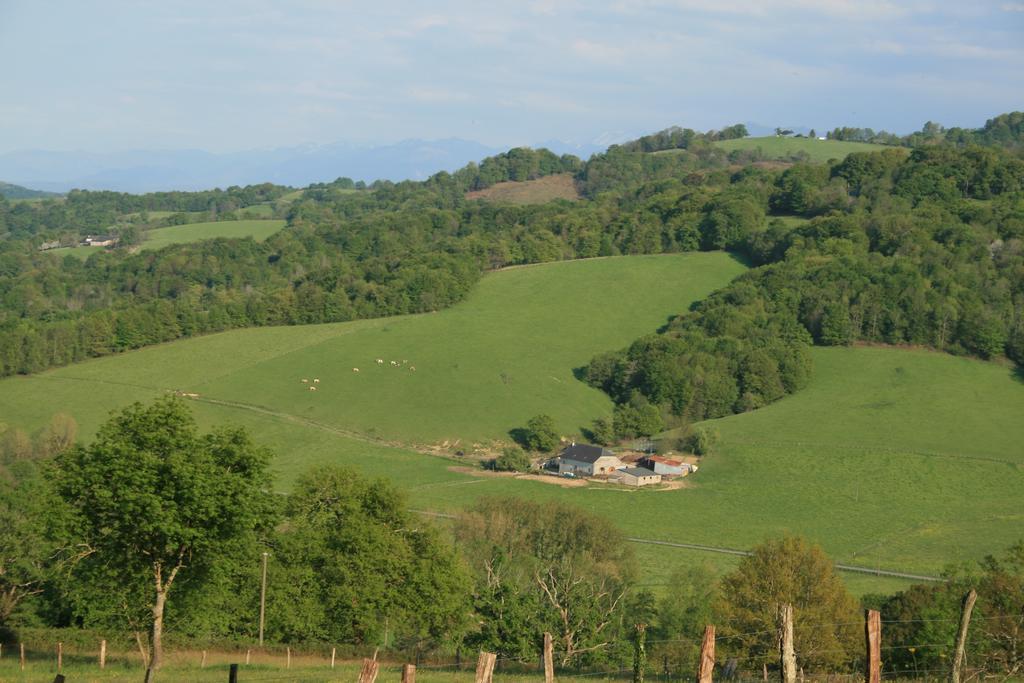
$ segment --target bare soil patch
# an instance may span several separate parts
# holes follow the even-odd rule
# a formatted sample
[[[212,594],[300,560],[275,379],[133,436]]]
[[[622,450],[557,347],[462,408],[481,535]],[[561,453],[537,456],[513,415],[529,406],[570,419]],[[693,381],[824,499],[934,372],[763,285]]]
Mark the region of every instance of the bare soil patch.
[[[519,182],[502,182],[485,189],[466,193],[465,197],[469,200],[480,199],[488,201],[518,204],[542,204],[558,199],[564,199],[574,201],[580,199],[572,174],[567,173],[548,176],[534,180]]]

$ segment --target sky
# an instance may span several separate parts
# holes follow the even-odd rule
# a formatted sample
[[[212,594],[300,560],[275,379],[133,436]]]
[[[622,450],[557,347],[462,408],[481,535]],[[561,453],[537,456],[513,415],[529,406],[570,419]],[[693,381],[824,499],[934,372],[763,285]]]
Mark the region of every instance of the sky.
[[[201,149],[216,152],[328,143],[388,144],[406,139],[462,138],[501,148],[553,140],[581,143],[613,142],[676,125],[704,130],[741,122],[825,130],[842,124],[908,133],[930,119],[950,126],[979,127],[995,114],[1024,109],[1024,1],[754,0],[621,0],[610,2],[559,0],[387,2],[228,0],[92,1],[0,0],[0,152],[24,149],[115,151],[134,149]]]

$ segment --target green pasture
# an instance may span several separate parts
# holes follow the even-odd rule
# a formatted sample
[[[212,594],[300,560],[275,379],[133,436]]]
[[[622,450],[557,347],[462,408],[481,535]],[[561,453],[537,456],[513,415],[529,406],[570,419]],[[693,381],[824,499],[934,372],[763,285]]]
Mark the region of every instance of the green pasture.
[[[452,514],[488,494],[566,500],[615,520],[631,537],[743,549],[783,533],[803,534],[818,542],[840,563],[935,575],[951,562],[974,561],[1024,538],[1024,381],[1001,365],[925,351],[882,348],[815,348],[815,374],[809,387],[761,410],[709,422],[722,434],[717,448],[683,490],[631,490],[592,484],[578,489],[508,476],[475,476],[471,458],[429,456],[402,448],[403,444],[448,442],[448,452],[502,437],[535,413],[548,412],[567,436],[611,409],[607,398],[576,380],[571,372],[598,351],[619,348],[742,272],[742,266],[720,253],[575,261],[508,270],[487,276],[464,303],[435,314],[305,327],[249,329],[183,341],[0,382],[0,414],[9,425],[36,430],[58,411],[73,414],[87,439],[110,410],[172,390],[198,393],[190,402],[203,426],[231,421],[244,426],[276,453],[274,468],[283,489],[312,464],[345,463],[371,475],[388,477],[408,493],[413,509]],[[668,547],[637,545],[647,583],[656,591],[676,567],[707,563],[720,572],[735,566],[734,557]],[[846,573],[847,584],[857,593],[895,590],[909,582]],[[300,379],[321,379],[314,393]]]
[[[575,379],[573,372],[599,352],[619,347],[658,327],[743,271],[743,266],[724,253],[598,259],[510,269],[485,277],[465,302],[438,313],[328,325],[240,330],[146,349],[0,383],[0,414],[19,416],[19,421],[37,423],[55,410],[46,397],[57,391],[67,398],[61,403],[91,430],[107,411],[135,398],[150,397],[171,389],[193,392],[204,398],[249,404],[375,438],[422,443],[448,442],[450,450],[468,450],[474,442],[502,439],[537,413],[551,413],[563,434],[573,434],[612,409],[607,396]]]
[[[64,256],[71,255],[83,261],[87,260],[89,256],[103,250],[107,247],[95,246],[78,246],[76,247],[64,247],[48,250],[45,253],[57,255],[63,258]]]
[[[283,228],[286,222],[282,220],[257,220],[226,221],[195,223],[149,230],[144,233],[145,240],[140,247],[144,250],[156,250],[173,244],[186,243],[215,238],[238,238],[251,237],[260,242]]]
[[[864,152],[883,150],[891,147],[876,144],[830,140],[818,140],[814,138],[805,138],[767,136],[765,137],[751,137],[714,142],[714,145],[728,152],[736,150],[750,150],[761,149],[765,159],[776,160],[788,160],[800,152],[806,152],[811,162],[825,162],[831,159],[841,160],[853,152]]]

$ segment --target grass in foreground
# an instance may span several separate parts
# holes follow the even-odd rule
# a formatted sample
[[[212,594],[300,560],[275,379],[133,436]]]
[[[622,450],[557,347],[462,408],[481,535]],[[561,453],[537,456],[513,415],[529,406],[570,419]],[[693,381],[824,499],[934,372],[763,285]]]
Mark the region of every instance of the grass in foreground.
[[[260,242],[284,227],[285,220],[240,220],[197,223],[154,229],[144,233],[145,240],[140,247],[144,250],[156,250],[172,244],[186,243],[221,237],[228,238],[251,237]]]
[[[890,147],[875,144],[832,140],[818,140],[814,138],[802,138],[768,136],[764,137],[751,137],[719,141],[712,144],[726,151],[760,149],[765,159],[776,160],[787,160],[799,152],[806,152],[812,162],[822,163],[832,159],[841,160],[851,153],[877,151]]]

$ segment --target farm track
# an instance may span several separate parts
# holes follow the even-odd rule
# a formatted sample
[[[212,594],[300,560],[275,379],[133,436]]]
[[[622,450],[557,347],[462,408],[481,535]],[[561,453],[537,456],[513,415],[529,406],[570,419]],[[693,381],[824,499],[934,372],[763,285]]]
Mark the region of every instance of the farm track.
[[[751,556],[753,552],[738,549],[695,544],[673,542],[633,537],[626,537],[626,540],[633,543],[654,545],[737,556]],[[944,582],[945,580],[940,577],[890,570],[875,569],[860,566],[835,563],[835,569],[842,571],[885,577],[934,582]],[[452,520],[457,519],[457,515],[446,513],[418,510],[409,510],[414,513],[426,516]]]

